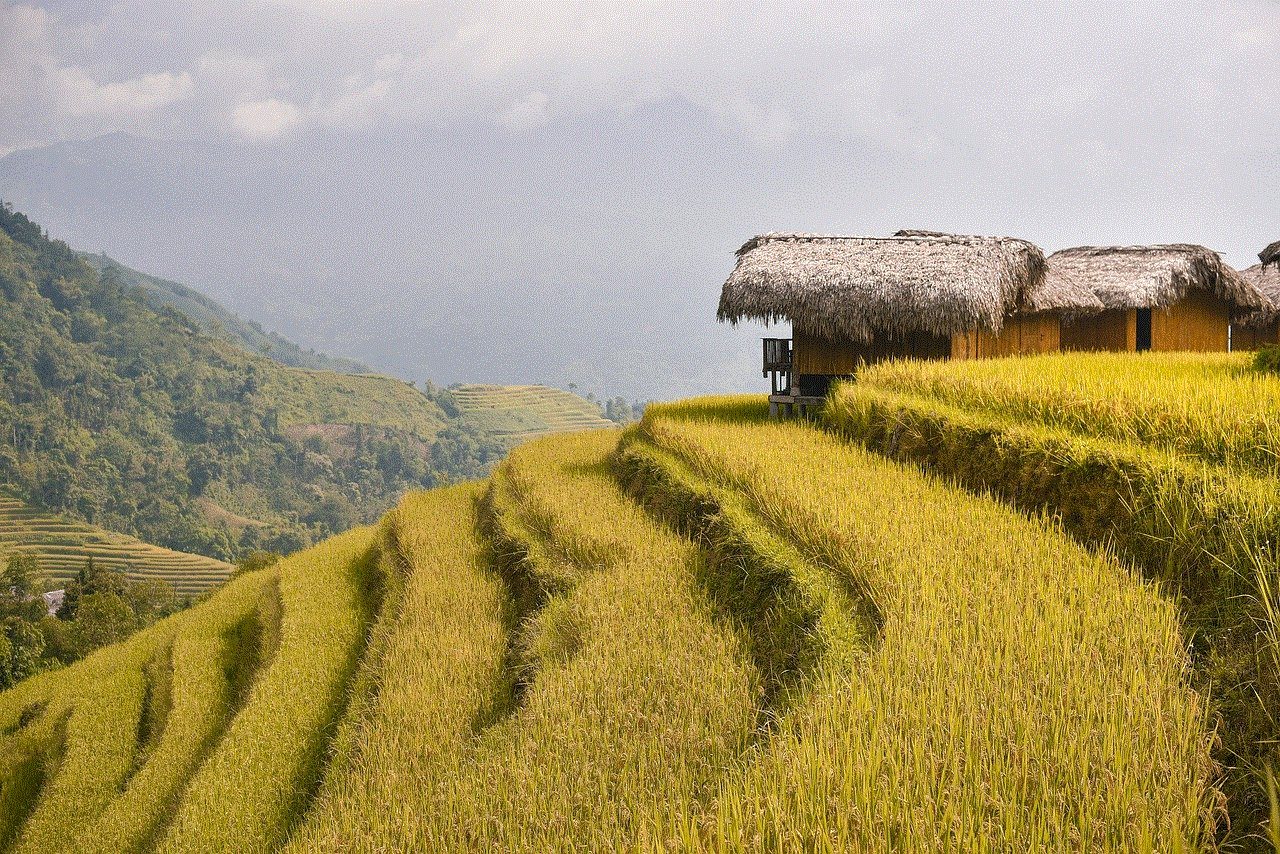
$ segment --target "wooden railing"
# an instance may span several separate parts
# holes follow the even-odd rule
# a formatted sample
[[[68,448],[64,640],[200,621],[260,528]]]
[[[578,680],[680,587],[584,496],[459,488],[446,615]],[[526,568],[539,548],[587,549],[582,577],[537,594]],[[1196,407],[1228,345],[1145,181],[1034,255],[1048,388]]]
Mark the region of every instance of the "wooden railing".
[[[792,338],[763,338],[763,376],[771,378],[771,395],[790,395],[792,364]]]

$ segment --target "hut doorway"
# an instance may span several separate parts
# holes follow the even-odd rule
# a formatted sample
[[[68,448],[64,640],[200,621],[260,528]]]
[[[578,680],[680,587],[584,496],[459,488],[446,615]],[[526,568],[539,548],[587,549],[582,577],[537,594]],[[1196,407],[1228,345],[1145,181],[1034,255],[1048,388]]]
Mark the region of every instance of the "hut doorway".
[[[1136,313],[1136,323],[1135,350],[1139,352],[1150,350],[1152,345],[1152,308],[1137,308]]]

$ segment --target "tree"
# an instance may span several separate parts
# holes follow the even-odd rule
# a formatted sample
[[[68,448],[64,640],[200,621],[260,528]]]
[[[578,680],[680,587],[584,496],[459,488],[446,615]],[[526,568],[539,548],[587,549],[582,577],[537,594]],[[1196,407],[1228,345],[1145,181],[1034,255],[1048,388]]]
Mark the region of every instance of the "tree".
[[[79,655],[84,656],[101,647],[122,640],[138,628],[138,622],[124,597],[113,592],[101,591],[82,596],[78,605],[71,632],[72,644]]]

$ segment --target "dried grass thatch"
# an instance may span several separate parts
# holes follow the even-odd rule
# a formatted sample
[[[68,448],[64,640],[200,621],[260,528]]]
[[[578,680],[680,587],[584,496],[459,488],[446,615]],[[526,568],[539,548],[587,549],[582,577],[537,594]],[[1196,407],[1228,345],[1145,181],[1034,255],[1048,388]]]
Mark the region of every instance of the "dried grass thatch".
[[[1249,315],[1242,320],[1244,324],[1252,326],[1264,326],[1280,318],[1280,263],[1253,265],[1239,274],[1266,298],[1267,304],[1261,309]]]
[[[1280,264],[1280,239],[1270,244],[1260,252],[1258,254],[1261,263],[1264,267],[1272,264]]]
[[[895,338],[918,330],[943,336],[982,327],[998,332],[1007,314],[1026,304],[1028,295],[1044,283],[1043,253],[1031,243],[1011,238],[961,237],[935,234],[903,237],[843,237],[784,234],[755,236],[737,251],[738,264],[723,287],[717,318],[735,324],[745,318],[769,323],[789,319],[795,327],[823,337],[870,341],[878,331]]]
[[[1211,292],[1241,308],[1261,309],[1269,302],[1258,290],[1212,251],[1202,246],[1186,244],[1168,244],[1136,247],[1076,247],[1053,253],[1047,260],[1046,278],[1050,289],[1073,287],[1091,290],[1107,309],[1167,308],[1184,297],[1189,289],[1195,288]]]
[[[1052,282],[1046,277],[1042,277],[1039,284],[1033,285],[1024,295],[1017,309],[1029,313],[1049,311],[1068,316],[1079,316],[1093,314],[1101,311],[1105,308],[1092,291],[1061,276]],[[901,229],[894,233],[893,237],[927,237],[982,240],[986,238],[919,229]]]

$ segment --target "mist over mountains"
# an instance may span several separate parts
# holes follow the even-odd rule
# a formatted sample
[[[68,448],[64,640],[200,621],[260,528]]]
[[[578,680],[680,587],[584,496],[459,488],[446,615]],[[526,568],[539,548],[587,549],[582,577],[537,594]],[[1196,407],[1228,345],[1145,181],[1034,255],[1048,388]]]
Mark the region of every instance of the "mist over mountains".
[[[677,221],[653,222],[645,211],[657,209],[655,176],[621,172],[612,186],[583,187],[565,141],[550,137],[511,156],[473,150],[488,144],[423,133],[414,139],[317,137],[288,148],[146,140],[123,134],[11,153],[0,161],[0,194],[85,252],[105,252],[123,264],[188,285],[305,347],[366,362],[375,369],[410,379],[452,382],[543,383],[654,398],[721,389],[753,373],[754,332],[728,330],[713,321],[719,285],[730,268],[741,230],[727,227],[717,238],[695,220],[714,201],[675,174],[660,184],[689,187],[688,208]],[[703,139],[685,139],[686,145],[714,146],[709,128]],[[674,157],[663,168],[678,173],[684,166]],[[630,154],[616,151],[619,170]]]

